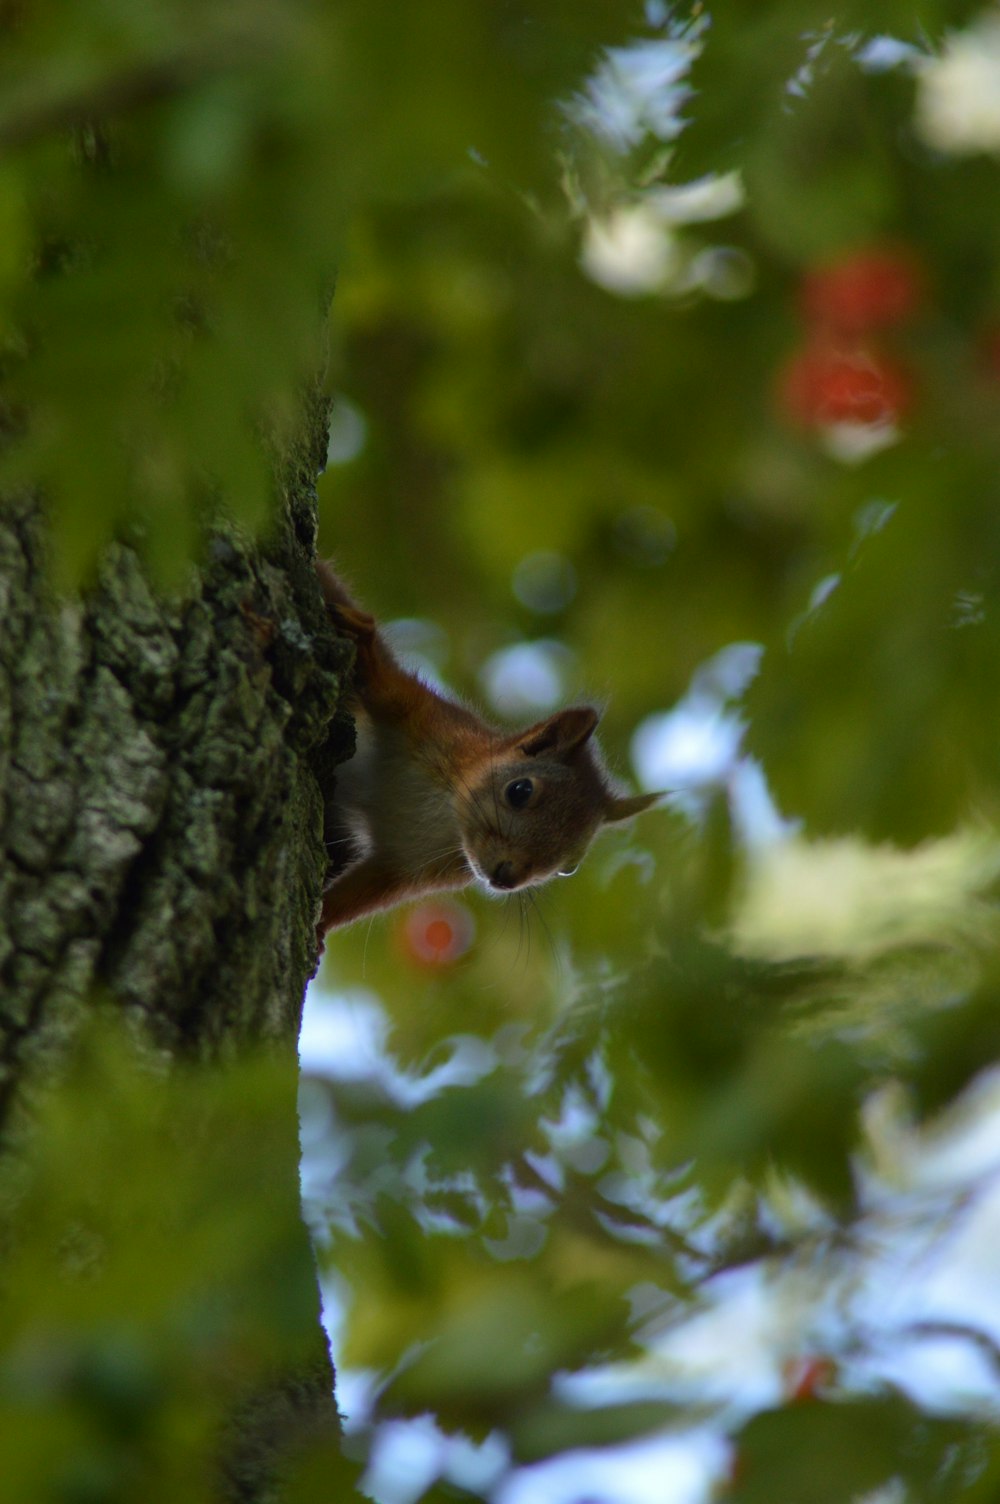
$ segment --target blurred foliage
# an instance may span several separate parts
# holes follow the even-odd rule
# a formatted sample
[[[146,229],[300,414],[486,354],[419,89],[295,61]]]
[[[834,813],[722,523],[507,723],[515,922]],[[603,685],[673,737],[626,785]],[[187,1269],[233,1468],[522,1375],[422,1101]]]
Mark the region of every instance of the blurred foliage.
[[[264,522],[271,500],[271,468],[260,434],[280,438],[295,421],[297,395],[321,365],[320,326],[351,209],[373,198],[408,202],[469,171],[471,150],[527,188],[550,160],[544,125],[553,93],[569,85],[607,29],[606,5],[528,7],[496,3],[468,10],[446,0],[412,12],[370,3],[270,0],[246,4],[83,0],[64,6],[18,0],[0,9],[0,227],[0,317],[4,430],[11,439],[0,482],[45,485],[64,578],[84,577],[111,530],[130,524],[164,574],[175,576],[216,508],[252,525]]]
[[[121,1501],[219,1498],[220,1462],[236,1415],[272,1383],[317,1363],[316,1297],[313,1265],[295,1193],[292,1076],[288,1063],[264,1059],[235,1066],[224,1076],[192,1069],[164,1081],[109,1029],[94,1028],[80,1044],[59,1091],[49,1094],[38,1117],[29,1164],[5,1164],[3,1234],[5,1255],[0,1324],[0,1498],[18,1504],[44,1499]]]
[[[950,29],[976,22],[978,6],[805,8],[774,4],[662,19],[691,66],[671,80],[678,133],[641,131],[625,150],[577,128],[559,141],[562,182],[525,199],[500,172],[357,214],[347,234],[334,316],[334,459],[319,487],[327,534],[362,596],[381,614],[435,624],[400,635],[459,690],[490,700],[492,665],[516,644],[557,642],[564,695],[607,695],[606,742],[619,769],[637,720],[697,701],[698,671],[733,640],[763,644],[762,666],[749,690],[716,697],[798,832],[759,846],[740,803],[738,756],[670,811],[604,840],[574,881],[501,908],[471,901],[446,926],[476,935],[429,961],[410,920],[393,916],[335,940],[325,974],[365,1011],[380,998],[390,1019],[368,1074],[327,1065],[338,1174],[314,1205],[347,1306],[344,1361],[374,1375],[373,1441],[381,1419],[431,1411],[449,1433],[504,1437],[513,1466],[472,1492],[503,1499],[518,1466],[713,1422],[730,1440],[730,1471],[713,1485],[735,1499],[990,1498],[996,1486],[996,1445],[978,1400],[944,1418],[903,1391],[885,1355],[901,1337],[862,1313],[864,1292],[885,1277],[873,1249],[915,1261],[970,1203],[990,1207],[991,1177],[924,1182],[919,1166],[967,1122],[955,1101],[998,1055],[996,985],[995,535],[1000,467],[996,151],[937,151],[916,125],[923,71]],[[789,401],[789,373],[804,357],[875,371],[866,406],[849,388]],[[741,189],[717,218],[690,213],[669,192],[738,172]],[[759,1279],[771,1323],[756,1342],[727,1303],[728,1278]],[[593,247],[595,224],[630,241],[632,285],[614,285]],[[829,1383],[803,1399],[786,1373],[809,1352],[827,1355]],[[684,1357],[687,1332],[715,1319],[722,1329],[703,1370]],[[537,1498],[576,1500],[586,1473],[539,1475]],[[558,583],[549,602],[523,587],[542,555]],[[996,1311],[956,1342],[995,1341]],[[900,45],[891,67],[867,51],[890,33]],[[658,211],[670,244],[643,250]],[[441,1461],[441,1479],[459,1488],[465,1474]],[[743,1397],[755,1374],[769,1404]]]
[[[996,1305],[950,1335],[989,1369],[989,1382],[924,1402],[887,1355],[923,1339],[912,1303],[882,1330],[869,1307],[967,1233],[966,1284],[990,1264],[991,1159],[961,1136],[995,1129],[998,1038],[996,662],[1000,444],[1000,210],[995,113],[966,83],[960,101],[982,142],[959,150],[929,133],[928,82],[963,27],[989,62],[988,13],[977,3],[663,5],[274,3],[19,3],[0,7],[0,304],[5,484],[45,484],[64,578],[81,579],[111,531],[129,528],[166,579],[176,579],[218,509],[259,524],[271,499],[267,443],[294,423],[297,393],[323,360],[316,324],[336,271],[327,378],[334,398],[330,464],[319,483],[323,539],[365,600],[453,688],[498,707],[498,667],[512,650],[542,644],[546,681],[522,684],[525,721],[547,710],[550,690],[605,699],[608,760],[623,772],[637,722],[676,736],[646,781],[670,780],[680,734],[732,738],[732,751],[633,832],[608,833],[575,879],[502,907],[471,898],[414,920],[395,914],[331,942],[324,975],[372,1024],[366,1068],[332,1057],[305,1085],[309,1209],[329,1278],[346,1293],[345,1361],[373,1375],[373,1408],[351,1443],[360,1459],[390,1419],[433,1414],[448,1433],[501,1444],[512,1467],[712,1425],[728,1452],[705,1486],[735,1499],[993,1499],[997,1485]],[[139,1358],[160,1388],[178,1460],[197,1426],[153,1253],[142,1275],[108,1263],[88,1330],[115,1347],[115,1285],[149,1302]],[[76,1359],[42,1368],[37,1435],[19,1497],[60,1425],[87,1458],[94,1412],[65,1397]],[[239,1268],[272,1246],[218,1188],[218,1253],[193,1238],[191,1258]],[[474,1486],[443,1463],[431,1497],[494,1496],[515,1476],[505,1462]],[[159,1161],[139,1150],[100,1196],[128,1211]],[[752,685],[723,684],[719,651],[749,641],[764,648]],[[888,312],[858,270],[875,262],[913,283]],[[18,1306],[30,1324],[55,1276],[42,1259]],[[765,838],[746,793],[766,781],[773,797]],[[296,1497],[329,1497],[314,1458]],[[52,1186],[78,1178],[69,1158],[53,1160]],[[57,1339],[78,1352],[72,1311]]]

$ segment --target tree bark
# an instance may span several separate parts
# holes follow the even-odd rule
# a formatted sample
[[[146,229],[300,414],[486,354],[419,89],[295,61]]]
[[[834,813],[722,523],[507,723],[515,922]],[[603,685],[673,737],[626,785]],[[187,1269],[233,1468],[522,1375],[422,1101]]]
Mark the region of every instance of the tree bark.
[[[325,404],[318,393],[308,399],[301,438],[279,467],[280,505],[272,538],[260,550],[232,530],[217,529],[184,594],[167,600],[152,587],[135,548],[121,541],[107,551],[95,586],[81,599],[56,600],[48,581],[46,527],[42,505],[26,497],[0,503],[0,1153],[7,1167],[30,1159],[35,1124],[73,1057],[76,1042],[100,1004],[120,1015],[148,1065],[162,1077],[189,1060],[224,1066],[262,1047],[281,1060],[286,1086],[281,1160],[285,1199],[297,1208],[296,1045],[304,988],[316,964],[315,926],[325,867],[321,785],[350,748],[350,724],[334,717],[350,648],[331,635],[311,568],[315,534],[314,480],[325,445]],[[229,1492],[242,1500],[274,1497],[275,1458],[303,1427],[312,1432],[335,1424],[331,1366],[319,1322],[314,1268],[302,1223],[297,1269],[315,1314],[315,1341],[256,1395],[233,1398],[239,1411],[228,1446]],[[7,1224],[17,1228],[16,1174],[5,1191]]]

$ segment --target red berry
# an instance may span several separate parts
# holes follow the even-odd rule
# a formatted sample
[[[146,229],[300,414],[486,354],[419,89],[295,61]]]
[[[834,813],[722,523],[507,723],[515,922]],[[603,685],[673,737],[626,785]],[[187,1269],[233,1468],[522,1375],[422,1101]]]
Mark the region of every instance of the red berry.
[[[445,967],[454,963],[470,948],[476,929],[471,914],[463,905],[448,901],[431,901],[418,905],[403,916],[400,931],[403,947],[408,959],[422,966]]]
[[[837,1378],[837,1364],[828,1356],[815,1354],[788,1360],[782,1370],[786,1393],[790,1401],[799,1402],[817,1398],[821,1391],[828,1389]]]
[[[423,940],[426,946],[437,955],[445,954],[452,948],[454,941],[454,931],[449,920],[442,918],[436,918],[427,923],[423,931]]]
[[[894,421],[906,410],[910,401],[910,384],[900,368],[880,354],[862,348],[848,349],[815,344],[794,355],[784,371],[780,385],[781,402],[787,414],[796,421],[810,427],[823,427],[841,423],[872,425]]]
[[[856,335],[902,322],[915,311],[922,297],[923,279],[915,259],[903,250],[874,249],[858,253],[810,272],[803,283],[801,299],[803,314],[811,323],[841,334]]]

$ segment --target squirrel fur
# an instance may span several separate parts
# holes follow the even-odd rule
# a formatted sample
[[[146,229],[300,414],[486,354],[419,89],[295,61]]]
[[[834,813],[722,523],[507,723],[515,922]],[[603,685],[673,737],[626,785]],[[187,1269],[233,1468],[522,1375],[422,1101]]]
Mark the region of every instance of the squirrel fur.
[[[324,896],[319,935],[409,899],[478,882],[499,894],[573,872],[602,825],[628,819],[653,804],[660,795],[623,796],[613,787],[593,740],[599,712],[587,705],[569,707],[521,731],[499,728],[438,692],[399,664],[373,617],[359,608],[329,563],[317,560],[316,571],[328,613],[336,626],[356,643],[356,661],[348,704],[358,730],[356,755],[337,769],[335,793],[327,811],[327,840],[332,876]]]

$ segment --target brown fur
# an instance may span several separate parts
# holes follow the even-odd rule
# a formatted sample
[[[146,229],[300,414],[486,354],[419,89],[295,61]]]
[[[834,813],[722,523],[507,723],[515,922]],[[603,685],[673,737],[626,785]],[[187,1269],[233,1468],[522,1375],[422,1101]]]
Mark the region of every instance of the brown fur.
[[[588,706],[573,706],[515,734],[490,724],[407,672],[394,657],[372,616],[359,609],[331,567],[320,560],[315,566],[328,610],[339,628],[354,639],[357,650],[351,705],[357,725],[358,750],[338,772],[330,824],[348,851],[324,897],[320,934],[407,899],[469,884],[476,878],[497,892],[516,890],[575,868],[601,825],[628,818],[655,803],[658,794],[622,798],[612,785],[593,740],[599,712]],[[512,784],[530,779],[530,793],[518,809],[507,798]]]

